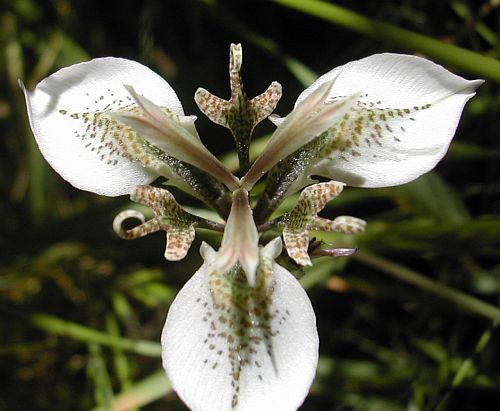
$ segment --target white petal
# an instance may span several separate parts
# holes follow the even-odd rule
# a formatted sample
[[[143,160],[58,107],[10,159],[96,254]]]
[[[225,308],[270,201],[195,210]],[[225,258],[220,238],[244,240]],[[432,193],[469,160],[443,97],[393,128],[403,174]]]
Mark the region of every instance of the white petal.
[[[281,254],[282,250],[282,242],[280,237],[277,237],[267,243],[266,246],[261,249],[261,257],[265,260],[273,260],[279,256]]]
[[[273,134],[269,142],[264,151],[273,150],[275,146],[279,148],[279,161],[295,151],[304,145],[339,121],[358,99],[360,94],[354,93],[337,101],[326,103],[329,92],[334,82],[332,81],[323,84],[305,99],[287,116],[283,122],[279,124],[277,129]]]
[[[197,134],[191,134],[189,130],[194,128],[194,120],[186,121],[187,117],[183,117],[181,122],[178,116],[167,115],[162,108],[158,106],[147,98],[136,93],[132,86],[126,85],[125,87],[140,108],[142,112],[138,113],[117,112],[111,113],[111,118],[131,127],[151,144],[179,160],[187,162],[210,174],[233,190],[238,187],[238,180],[225,167],[202,143]]]
[[[255,296],[256,288],[231,288],[244,308],[240,310],[235,309],[224,278],[210,278],[206,261],[179,293],[170,308],[162,335],[163,363],[174,389],[189,408],[195,411],[249,411],[262,410],[285,411],[296,410],[304,400],[314,377],[318,358],[318,340],[313,309],[303,288],[291,274],[279,265],[273,264],[273,275],[266,291],[270,302],[258,311],[259,305],[252,305],[260,298]],[[276,241],[262,252],[270,258],[277,250],[280,241]],[[208,261],[215,257],[213,250],[204,245],[204,254]],[[266,328],[265,311],[271,316]],[[245,278],[238,285],[248,287]],[[244,298],[249,295],[255,295],[249,299]],[[246,311],[250,307],[251,316]],[[254,324],[262,324],[261,329]]]
[[[285,120],[285,117],[280,117],[280,116],[276,114],[273,114],[269,116],[268,119],[269,120],[277,127]]]
[[[330,97],[334,100],[358,91],[362,92],[358,102],[337,126],[335,132],[337,136],[327,155],[328,159],[320,162],[307,173],[322,175],[354,186],[369,187],[380,187],[401,184],[412,180],[433,168],[445,154],[455,131],[465,103],[475,94],[475,89],[482,84],[482,80],[469,81],[455,75],[438,65],[420,57],[391,54],[379,54],[341,66],[322,76],[299,96],[296,106],[321,85],[335,79]]]
[[[130,85],[125,85],[126,89],[136,102],[144,111],[149,116],[157,123],[162,123],[169,122],[169,116],[157,105],[147,98],[137,93],[134,87]],[[194,123],[197,117],[193,115],[194,116],[176,116],[175,121],[181,125],[183,130],[188,131],[183,133],[181,137],[187,139],[189,143],[198,144],[202,147],[205,148],[201,142],[195,127]],[[157,146],[168,150],[170,146],[162,147],[161,144]]]
[[[122,142],[107,136],[101,141],[104,134],[101,130],[93,135],[87,128],[91,122],[83,117],[84,113],[106,112],[131,107],[133,101],[123,84],[133,84],[138,93],[145,95],[157,105],[169,109],[173,114],[182,116],[183,112],[181,104],[172,88],[162,78],[146,67],[136,62],[118,58],[101,58],[62,69],[39,83],[33,92],[25,92],[31,126],[40,149],[45,158],[58,173],[76,187],[105,195],[119,195],[128,193],[134,186],[148,183],[152,181],[163,170],[157,159],[134,139],[134,133],[129,130],[118,130],[131,138],[129,150],[124,157]],[[70,117],[74,113],[78,118]]]
[[[255,283],[257,267],[259,263],[259,250],[258,246],[259,234],[252,215],[252,211],[249,203],[248,194],[245,190],[239,189],[233,193],[233,201],[231,209],[226,225],[220,249],[216,260],[212,268],[217,271],[224,273],[228,271],[239,261],[247,277],[248,283],[253,287]]]

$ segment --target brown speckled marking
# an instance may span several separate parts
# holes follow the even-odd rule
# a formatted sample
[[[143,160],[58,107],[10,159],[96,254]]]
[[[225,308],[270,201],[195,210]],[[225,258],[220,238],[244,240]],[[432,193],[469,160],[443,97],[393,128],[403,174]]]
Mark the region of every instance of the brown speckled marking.
[[[244,90],[241,77],[242,55],[242,49],[241,44],[232,44],[230,50],[230,63],[229,67],[230,77],[231,96],[230,100],[224,100],[212,94],[204,89],[199,89],[195,95],[195,101],[200,109],[211,121],[228,128],[237,135],[242,133],[235,129],[244,125],[246,129],[252,130],[261,121],[269,116],[274,110],[281,96],[281,87],[278,82],[273,82],[265,92],[251,100],[248,99]]]
[[[339,195],[343,188],[343,184],[333,181],[316,184],[310,186],[303,190],[295,207],[280,219],[280,223],[284,225],[283,236],[288,255],[298,264],[303,266],[312,264],[308,253],[309,243],[309,230],[333,231],[350,234],[354,234],[363,232],[366,224],[363,220],[353,217],[345,216],[338,217],[333,221],[316,216],[329,201]]]
[[[133,114],[139,116],[145,116],[144,111],[134,103],[131,97],[127,95],[126,100],[114,98],[108,89],[108,94],[97,97],[93,102],[89,100],[89,106],[103,106],[91,112],[88,106],[85,112],[73,113],[63,109],[58,110],[61,115],[66,116],[79,122],[79,126],[75,126],[74,137],[80,139],[85,142],[84,146],[108,165],[113,166],[124,158],[132,162],[136,162],[149,169],[161,172],[166,166],[152,151],[149,144],[130,127],[121,123],[114,118],[112,114]],[[168,116],[180,118],[167,108],[161,108]],[[88,94],[86,98],[93,99]]]
[[[273,307],[274,281],[272,277],[273,271],[273,259],[261,255],[260,263],[258,268],[255,287],[249,286],[245,274],[238,264],[229,273],[221,274],[215,270],[209,274],[211,305],[198,301],[206,311],[203,319],[207,324],[207,335],[203,342],[207,349],[216,353],[216,357],[211,356],[212,360],[206,359],[202,365],[214,369],[217,365],[217,357],[225,356],[229,359],[232,395],[231,404],[232,408],[236,408],[239,400],[240,384],[240,378],[245,369],[254,368],[259,379],[263,380],[263,376],[258,370],[263,367],[261,363],[267,355],[277,373],[272,341],[274,335],[280,334],[279,328],[287,319],[291,315],[288,309],[283,313]]]
[[[312,229],[320,231],[333,231],[348,234],[359,234],[363,232],[366,226],[366,222],[363,220],[355,217],[349,216],[339,216],[332,220],[334,221],[319,217],[314,218],[312,222]]]
[[[117,215],[113,224],[115,231],[121,238],[128,239],[134,239],[142,237],[150,233],[162,230],[167,232],[166,238],[167,240],[165,254],[166,260],[176,261],[184,258],[195,236],[194,224],[200,219],[182,209],[170,192],[164,189],[147,185],[135,187],[130,194],[131,200],[151,207],[155,215],[155,217],[129,230],[123,229],[122,224],[127,218],[134,217],[143,220],[140,216],[127,210]]]
[[[241,45],[232,44],[230,51],[230,63],[229,67],[230,77],[231,96],[229,100],[225,100],[214,95],[202,88],[198,89],[195,94],[195,100],[199,108],[209,119],[215,123],[228,128],[231,132],[238,146],[238,150],[248,153],[250,138],[254,128],[257,124],[269,116],[274,110],[281,96],[281,86],[278,82],[273,82],[264,93],[249,100],[244,90],[241,77],[242,53]]]
[[[400,125],[400,120],[406,120],[415,121],[415,118],[410,116],[414,113],[430,108],[432,104],[427,104],[410,108],[387,108],[381,107],[381,101],[372,102],[368,102],[368,96],[366,93],[344,116],[337,124],[328,130],[330,137],[331,143],[325,147],[320,156],[332,159],[341,159],[348,162],[350,157],[357,157],[362,156],[365,148],[375,146],[383,146],[385,139],[390,138],[397,143],[401,141],[401,137],[406,131],[404,127]],[[332,102],[344,97],[342,96],[330,98]]]

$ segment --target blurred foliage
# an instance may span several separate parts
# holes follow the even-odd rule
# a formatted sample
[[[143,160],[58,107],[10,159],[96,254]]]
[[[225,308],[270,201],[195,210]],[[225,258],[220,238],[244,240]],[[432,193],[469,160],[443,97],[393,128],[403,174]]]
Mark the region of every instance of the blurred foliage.
[[[227,70],[229,43],[242,42],[245,50],[244,77],[248,95],[256,95],[273,80],[280,80],[285,92],[276,112],[286,115],[304,85],[336,65],[382,51],[425,53],[426,47],[388,31],[384,35],[357,27],[356,22],[336,12],[333,19],[313,17],[309,12],[322,1],[282,1],[151,0],[140,1],[53,0],[0,0],[0,121],[1,125],[0,202],[0,259],[0,355],[1,367],[0,410],[139,410],[183,410],[161,369],[158,341],[168,306],[181,286],[201,263],[196,251],[200,240],[217,241],[216,236],[201,230],[188,258],[179,264],[163,261],[164,236],[155,235],[130,243],[115,238],[110,228],[114,215],[129,203],[127,198],[104,198],[74,189],[53,172],[40,155],[30,131],[17,78],[23,79],[29,88],[58,68],[94,57],[113,55],[139,60],[164,76],[177,91],[187,113],[197,113],[192,95],[200,85],[222,96],[228,96]],[[497,80],[488,81],[467,107],[449,154],[435,171],[403,187],[370,190],[348,189],[325,211],[330,215],[349,214],[368,220],[369,228],[362,237],[326,236],[321,239],[345,246],[357,244],[362,252],[350,259],[321,259],[301,277],[316,310],[321,343],[321,358],[317,378],[302,410],[379,410],[390,411],[497,410],[500,397],[500,336],[497,328],[500,287],[500,94]],[[499,63],[500,3],[496,0],[337,1],[333,3],[378,22],[440,41],[432,58],[469,79],[480,75],[474,69],[485,62],[478,55]],[[196,124],[208,147],[231,160],[232,141],[229,134],[200,117]],[[467,65],[454,64],[447,58],[449,44],[469,51]],[[189,207],[201,205],[179,193],[178,200]],[[257,130],[262,137],[272,129],[266,123]]]

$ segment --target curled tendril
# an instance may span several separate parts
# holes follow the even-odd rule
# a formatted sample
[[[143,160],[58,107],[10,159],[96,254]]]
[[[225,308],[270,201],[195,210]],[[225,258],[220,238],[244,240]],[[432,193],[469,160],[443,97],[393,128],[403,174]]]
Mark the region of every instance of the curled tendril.
[[[145,216],[141,212],[134,210],[126,210],[119,213],[115,218],[113,222],[113,230],[120,238],[125,239],[134,239],[142,237],[148,234],[153,231],[148,231],[143,228],[146,221]],[[140,220],[141,224],[131,229],[125,229],[123,225],[124,222],[130,219]]]
[[[201,219],[185,211],[175,200],[172,194],[164,189],[151,186],[137,186],[130,193],[131,199],[135,201],[151,207],[155,215],[152,219],[146,221],[143,214],[135,210],[127,210],[120,213],[115,217],[113,224],[113,228],[117,235],[125,239],[136,239],[157,231],[166,231],[166,242],[165,259],[172,261],[176,261],[184,258],[188,251],[195,236],[195,230],[194,225],[202,220]],[[128,230],[123,227],[124,221],[131,218],[139,220],[142,223]]]

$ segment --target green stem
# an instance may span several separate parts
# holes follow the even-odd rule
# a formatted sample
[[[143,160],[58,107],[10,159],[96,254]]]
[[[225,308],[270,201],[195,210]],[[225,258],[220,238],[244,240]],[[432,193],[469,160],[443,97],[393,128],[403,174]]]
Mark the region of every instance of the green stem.
[[[129,363],[127,357],[122,349],[113,348],[113,360],[114,366],[116,373],[117,378],[120,384],[121,389],[124,390],[129,388],[132,386],[132,382],[130,378],[130,368]],[[119,326],[116,318],[112,313],[108,313],[106,317],[106,327],[109,334],[115,337],[121,338]]]
[[[235,138],[237,149],[239,165],[239,169],[238,176],[244,176],[250,167],[250,159],[249,150],[250,144],[249,144],[251,137],[250,135],[246,136],[240,136]]]
[[[275,2],[296,10],[303,12],[381,40],[387,40],[411,50],[420,52],[461,69],[495,81],[500,81],[500,61],[442,41],[398,27],[394,25],[378,21],[345,8],[319,0],[274,0]]]
[[[35,314],[30,317],[30,321],[32,325],[44,331],[58,335],[71,338],[83,342],[90,343],[94,343],[136,353],[144,356],[157,357],[161,357],[161,348],[160,344],[154,342],[143,340],[135,340],[114,336],[68,321],[46,314]]]
[[[452,288],[423,276],[423,275],[378,256],[364,252],[359,252],[353,256],[355,260],[384,272],[396,278],[435,295],[446,300],[454,303],[461,308],[494,321],[500,321],[500,309],[490,304],[484,302]]]

